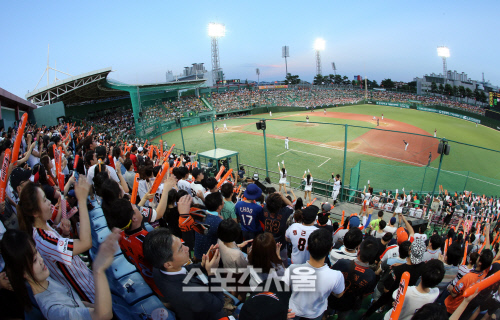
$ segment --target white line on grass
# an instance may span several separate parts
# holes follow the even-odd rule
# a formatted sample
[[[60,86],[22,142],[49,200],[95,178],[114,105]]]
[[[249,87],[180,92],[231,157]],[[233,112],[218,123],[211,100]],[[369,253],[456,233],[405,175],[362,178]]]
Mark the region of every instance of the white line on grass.
[[[328,158],[328,159],[318,166],[318,168],[322,166],[324,164],[330,160],[332,159],[330,158]]]
[[[286,151],[276,156],[278,157],[292,150],[290,149]]]
[[[294,151],[307,154],[320,157],[331,159],[328,157],[316,154],[305,152],[293,149],[289,149],[289,151]]]

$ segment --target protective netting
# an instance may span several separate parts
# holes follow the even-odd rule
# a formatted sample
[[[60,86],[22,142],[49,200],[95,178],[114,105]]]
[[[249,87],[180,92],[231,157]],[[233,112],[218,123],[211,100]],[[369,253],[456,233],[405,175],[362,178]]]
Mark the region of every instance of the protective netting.
[[[366,161],[360,161],[356,166],[351,169],[350,186],[353,189],[363,189],[365,185],[367,186],[369,180],[371,185],[376,191],[389,190],[400,190],[404,189],[407,193],[412,190],[416,193],[424,193],[432,191],[436,182],[436,177],[438,172],[437,168],[430,167],[400,166],[383,164]],[[471,191],[477,194],[496,195],[500,195],[500,180],[484,176],[468,171],[455,171],[441,170],[438,179],[437,185],[450,192],[463,192],[464,190]],[[436,187],[437,193],[440,187]]]

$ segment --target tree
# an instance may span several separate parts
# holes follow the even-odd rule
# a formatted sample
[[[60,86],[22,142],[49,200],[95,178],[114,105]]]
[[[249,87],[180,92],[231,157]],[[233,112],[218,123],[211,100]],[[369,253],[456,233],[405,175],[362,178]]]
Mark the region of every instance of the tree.
[[[431,84],[431,92],[433,93],[437,93],[438,89],[438,88],[435,82],[433,81]]]
[[[444,87],[442,83],[439,85],[438,93],[443,94],[444,92]]]
[[[342,81],[343,79],[343,84],[346,85],[348,85],[352,83],[350,82],[348,77],[347,76],[343,76]]]
[[[485,103],[487,102],[487,97],[484,91],[482,89],[480,92],[480,97],[479,101]]]
[[[444,92],[443,93],[448,96],[450,96],[452,93],[453,89],[451,85],[450,84],[446,84],[444,88]]]
[[[470,88],[466,88],[465,91],[465,95],[467,98],[467,103],[469,100],[469,98],[473,98],[473,93],[471,89]]]
[[[474,92],[474,98],[476,101],[480,101],[480,93],[478,89],[475,89]]]
[[[322,75],[319,74],[315,76],[314,79],[313,84],[316,85],[321,85],[324,81],[322,80],[324,80]]]
[[[372,87],[374,88],[379,87],[379,86],[376,80],[373,80],[372,83]]]
[[[338,85],[342,84],[343,83],[342,78],[342,76],[340,75],[335,75],[334,78],[334,83]]]
[[[394,88],[394,82],[389,78],[390,79],[385,79],[381,81],[381,86],[382,86],[387,89],[388,88]]]
[[[353,86],[359,85],[358,84],[356,80],[352,80],[351,83]]]
[[[465,98],[466,96],[465,87],[463,86],[459,86],[458,89],[459,96],[462,98]]]
[[[291,75],[291,73],[287,73],[286,80],[285,78],[285,83],[286,85],[291,84],[299,84],[301,80],[300,80],[298,75]]]
[[[457,97],[459,96],[459,91],[457,86],[453,86],[452,89],[452,96]]]

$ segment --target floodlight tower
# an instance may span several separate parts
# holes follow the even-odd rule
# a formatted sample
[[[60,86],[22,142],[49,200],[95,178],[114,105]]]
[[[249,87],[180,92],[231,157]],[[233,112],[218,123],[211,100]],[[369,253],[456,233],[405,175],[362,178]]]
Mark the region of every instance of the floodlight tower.
[[[225,36],[225,27],[223,24],[215,23],[209,23],[208,28],[208,34],[211,38],[211,47],[212,69],[212,75],[213,85],[215,85],[221,76],[220,73],[222,70],[220,67],[219,48],[218,43],[218,39]]]
[[[320,51],[323,51],[325,48],[325,42],[323,39],[319,38],[315,40],[314,47],[314,48],[316,52],[316,73],[317,75],[321,75],[322,74],[321,65],[321,60]]]
[[[440,46],[437,48],[438,56],[443,58],[443,71],[444,85],[446,85],[447,79],[447,66],[446,59],[450,57],[450,53],[449,48],[448,48],[445,46]]]
[[[285,60],[286,70],[286,76],[288,75],[287,64],[287,58],[290,57],[289,52],[289,46],[283,46],[282,49],[282,58],[286,59]]]
[[[256,68],[256,74],[258,77],[258,87],[260,84],[260,69],[258,68]]]

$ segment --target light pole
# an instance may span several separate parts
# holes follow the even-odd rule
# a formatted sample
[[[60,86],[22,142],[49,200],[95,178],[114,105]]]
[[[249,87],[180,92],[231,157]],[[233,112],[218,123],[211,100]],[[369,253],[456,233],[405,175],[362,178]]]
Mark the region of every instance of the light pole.
[[[256,68],[256,74],[258,77],[258,87],[260,84],[260,69],[258,68]]]
[[[443,72],[444,84],[443,84],[445,87],[447,80],[447,64],[446,59],[450,57],[450,53],[449,48],[448,48],[445,46],[440,46],[437,48],[438,56],[442,58],[443,62]]]
[[[322,74],[321,65],[321,60],[320,51],[323,51],[325,48],[325,42],[323,39],[319,38],[317,39],[316,39],[314,44],[314,48],[316,52],[316,73],[317,75],[321,75]]]
[[[225,27],[223,24],[215,23],[209,23],[208,28],[208,34],[211,38],[211,48],[212,70],[212,77],[213,85],[216,85],[218,80],[222,80],[221,75],[222,70],[220,67],[219,48],[218,43],[218,39],[225,36]]]
[[[282,49],[282,58],[286,59],[285,60],[286,72],[286,74],[285,79],[288,74],[287,65],[287,59],[289,56],[289,46],[283,46]]]

